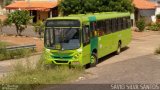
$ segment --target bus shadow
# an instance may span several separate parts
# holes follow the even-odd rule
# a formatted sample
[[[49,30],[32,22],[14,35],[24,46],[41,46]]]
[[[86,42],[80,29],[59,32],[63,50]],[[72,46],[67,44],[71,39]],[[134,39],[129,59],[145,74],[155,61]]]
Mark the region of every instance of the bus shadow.
[[[114,52],[110,54],[103,57],[98,60],[98,64],[103,62],[107,60],[112,57],[116,56],[116,53]],[[125,47],[121,49],[121,52],[123,52],[129,49],[129,47]]]

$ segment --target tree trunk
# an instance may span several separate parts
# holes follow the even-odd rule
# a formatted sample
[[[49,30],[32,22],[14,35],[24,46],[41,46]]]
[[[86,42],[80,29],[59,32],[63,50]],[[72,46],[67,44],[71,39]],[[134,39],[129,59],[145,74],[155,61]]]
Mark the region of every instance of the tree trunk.
[[[19,36],[23,36],[21,34],[23,30],[22,29],[20,26],[16,25],[16,29],[18,37]]]
[[[16,26],[17,36],[18,34],[19,29],[18,31],[18,25],[14,25]]]
[[[19,36],[23,36],[21,34],[23,30],[20,29],[19,32]]]

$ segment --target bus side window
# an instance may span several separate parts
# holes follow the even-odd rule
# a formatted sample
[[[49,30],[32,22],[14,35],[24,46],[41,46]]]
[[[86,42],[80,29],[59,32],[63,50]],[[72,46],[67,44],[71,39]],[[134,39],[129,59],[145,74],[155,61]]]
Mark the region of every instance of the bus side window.
[[[130,28],[131,26],[131,21],[130,17],[127,17],[127,28]]]
[[[127,27],[127,22],[126,17],[123,17],[123,29],[126,29]]]
[[[106,34],[110,34],[112,32],[110,28],[110,20],[106,20]]]
[[[111,33],[112,31],[112,19],[109,19],[109,29]]]
[[[116,24],[115,26],[116,22],[115,19],[110,20],[112,21],[112,32],[115,32],[116,30]]]
[[[89,44],[90,42],[90,36],[89,27],[90,26],[86,25],[84,26],[83,27],[83,46],[85,46]]]

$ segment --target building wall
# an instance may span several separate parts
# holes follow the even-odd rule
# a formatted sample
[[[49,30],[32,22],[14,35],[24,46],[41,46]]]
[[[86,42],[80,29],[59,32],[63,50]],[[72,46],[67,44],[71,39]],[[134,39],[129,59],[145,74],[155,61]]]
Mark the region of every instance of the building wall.
[[[38,11],[37,14],[37,20],[42,20],[43,21],[47,19],[49,15],[49,12],[45,11]]]
[[[148,0],[155,3],[157,3],[157,0]]]
[[[151,9],[149,10],[139,10],[139,15],[140,17],[138,18],[143,17],[144,17],[147,23],[151,23],[152,21],[152,17],[155,16],[155,9]]]
[[[139,10],[141,16],[149,17],[153,15],[155,15],[155,9],[149,9],[151,10],[147,9],[149,10]]]

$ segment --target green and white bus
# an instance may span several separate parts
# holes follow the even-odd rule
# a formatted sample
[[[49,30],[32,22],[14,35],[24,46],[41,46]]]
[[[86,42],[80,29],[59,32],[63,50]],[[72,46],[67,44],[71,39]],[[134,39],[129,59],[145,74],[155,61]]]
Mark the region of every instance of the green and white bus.
[[[110,12],[102,12],[104,13],[85,14],[71,15],[63,17],[59,17],[51,18],[47,19],[45,26],[44,44],[45,48],[45,54],[44,52],[45,58],[45,63],[48,64],[54,63],[55,64],[63,64],[74,65],[78,65],[82,66],[91,64],[91,65],[95,66],[97,63],[99,58],[101,58],[111,53],[116,52],[118,55],[121,51],[121,47],[122,48],[128,45],[131,41],[131,24],[130,13]]]

